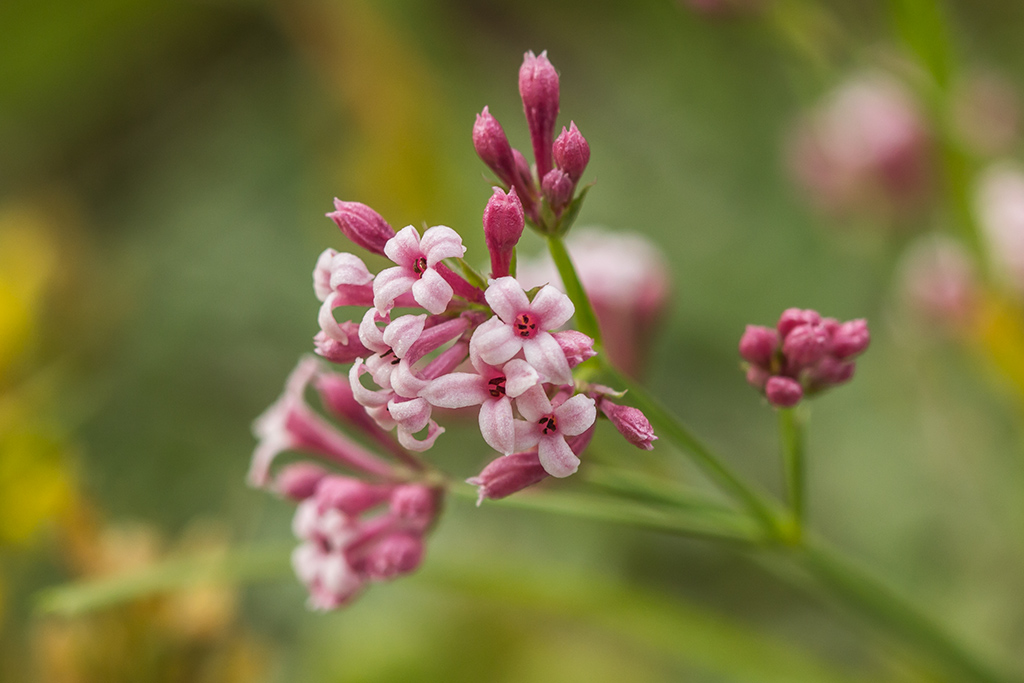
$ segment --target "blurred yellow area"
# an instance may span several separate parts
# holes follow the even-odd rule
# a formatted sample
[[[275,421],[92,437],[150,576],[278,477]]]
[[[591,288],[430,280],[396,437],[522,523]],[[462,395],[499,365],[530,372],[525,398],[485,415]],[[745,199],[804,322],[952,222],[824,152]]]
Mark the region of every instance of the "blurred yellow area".
[[[1000,376],[1005,378],[1020,398],[1024,400],[1024,312],[1019,301],[998,294],[988,293],[981,301],[972,332],[972,342],[991,363]]]

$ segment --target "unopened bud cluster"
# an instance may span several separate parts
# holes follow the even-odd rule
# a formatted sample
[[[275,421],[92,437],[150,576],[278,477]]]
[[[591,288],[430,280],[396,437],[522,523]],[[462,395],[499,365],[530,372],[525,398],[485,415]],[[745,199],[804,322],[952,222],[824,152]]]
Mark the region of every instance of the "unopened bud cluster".
[[[815,310],[791,308],[783,312],[775,328],[748,325],[739,343],[740,356],[746,361],[748,383],[763,392],[773,406],[786,408],[794,406],[805,397],[846,382],[852,378],[855,368],[854,358],[867,348],[870,338],[866,320],[859,319],[841,323],[834,318],[823,318]]]
[[[473,143],[478,155],[495,174],[505,190],[517,196],[527,219],[543,232],[559,232],[569,228],[562,220],[577,195],[578,184],[590,159],[590,147],[573,121],[555,138],[560,93],[558,74],[544,52],[537,56],[527,51],[519,75],[519,89],[529,130],[535,163],[532,168],[522,153],[511,147],[502,127],[486,106],[478,116],[473,129]]]
[[[575,315],[574,303],[551,284],[527,292],[510,272],[515,249],[528,217],[540,226],[540,212],[558,216],[568,205],[589,158],[589,148],[574,125],[552,140],[558,105],[558,76],[545,55],[527,54],[519,81],[540,179],[551,179],[551,194],[541,194],[521,154],[510,148],[497,122],[484,109],[473,131],[476,148],[506,186],[496,188],[483,213],[483,230],[492,268],[487,283],[461,260],[466,251],[459,233],[447,226],[433,226],[421,233],[411,225],[397,231],[378,213],[364,204],[335,200],[335,211],[327,214],[352,243],[390,260],[392,265],[374,274],[358,255],[326,249],[316,261],[312,289],[321,303],[314,346],[320,357],[348,369],[336,373],[312,356],[304,358],[288,380],[284,395],[254,424],[259,440],[248,477],[252,485],[267,488],[298,504],[294,528],[302,543],[293,556],[296,572],[309,590],[313,608],[330,609],[346,603],[368,584],[412,572],[422,561],[425,536],[442,504],[441,475],[416,455],[432,448],[446,429],[435,420],[435,409],[475,409],[482,439],[500,455],[473,480],[482,499],[507,496],[546,478],[573,475],[591,437],[599,410],[632,445],[649,450],[657,437],[641,411],[609,402],[613,389],[575,382],[573,368],[595,355],[594,340],[578,331],[561,329]],[[299,451],[319,458],[322,464],[300,461],[271,472],[273,461],[284,451]],[[305,400],[310,389],[317,391],[325,413],[362,437],[357,443]],[[338,321],[336,310],[361,310],[353,319]]]

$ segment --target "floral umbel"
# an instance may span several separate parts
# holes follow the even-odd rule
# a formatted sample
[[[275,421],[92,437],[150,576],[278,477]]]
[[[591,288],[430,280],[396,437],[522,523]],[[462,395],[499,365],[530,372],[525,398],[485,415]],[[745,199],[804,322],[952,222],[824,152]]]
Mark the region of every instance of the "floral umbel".
[[[536,164],[511,147],[499,123],[485,107],[472,131],[474,147],[499,180],[482,216],[491,269],[487,281],[467,264],[461,234],[447,226],[395,230],[377,212],[360,203],[337,200],[329,216],[353,243],[394,263],[374,275],[358,255],[326,249],[317,260],[313,274],[314,293],[321,302],[314,356],[303,357],[287,383],[284,395],[254,423],[259,441],[249,474],[250,483],[297,502],[293,532],[302,542],[292,555],[295,572],[309,590],[311,608],[327,610],[346,604],[369,584],[413,572],[423,560],[425,539],[440,513],[449,480],[420,455],[443,442],[444,427],[435,419],[435,410],[475,409],[483,441],[499,455],[469,482],[478,487],[480,501],[505,497],[550,477],[563,478],[577,472],[599,415],[603,415],[636,447],[649,450],[657,437],[641,410],[612,402],[622,393],[587,381],[588,361],[600,351],[593,310],[579,311],[568,295],[550,284],[527,291],[515,277],[515,249],[526,225],[556,240],[569,230],[586,191],[577,188],[591,152],[574,121],[555,137],[559,98],[559,77],[545,54],[527,53],[518,78]],[[319,463],[301,460],[273,470],[274,460],[286,450],[318,457]],[[355,308],[362,313],[341,322],[334,313]],[[306,400],[311,390],[319,395],[322,413]],[[565,327],[574,317],[582,331]]]

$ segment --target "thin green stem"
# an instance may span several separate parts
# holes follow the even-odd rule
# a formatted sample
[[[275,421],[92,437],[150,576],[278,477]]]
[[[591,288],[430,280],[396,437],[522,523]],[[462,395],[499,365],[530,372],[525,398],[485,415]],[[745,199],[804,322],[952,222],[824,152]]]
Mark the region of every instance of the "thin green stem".
[[[601,344],[601,336],[597,319],[588,297],[579,279],[561,235],[547,235],[547,241],[549,250],[567,294],[575,307],[575,316],[578,330],[594,339],[595,350],[600,350]]]
[[[796,408],[783,408],[778,410],[779,428],[781,441],[784,476],[794,523],[794,535],[799,537],[805,518],[805,495],[806,491],[805,470],[805,446],[803,424]]]
[[[728,493],[740,501],[762,524],[769,536],[778,537],[782,532],[778,515],[767,498],[742,481],[730,468],[641,386],[615,369],[605,361],[604,369],[617,385],[626,387],[633,402],[647,417],[658,435],[690,453],[698,465],[718,484]]]

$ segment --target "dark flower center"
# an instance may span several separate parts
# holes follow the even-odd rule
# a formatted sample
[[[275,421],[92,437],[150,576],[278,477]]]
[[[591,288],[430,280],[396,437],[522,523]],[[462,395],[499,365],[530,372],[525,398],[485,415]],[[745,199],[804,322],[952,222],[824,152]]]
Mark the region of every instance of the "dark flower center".
[[[506,379],[503,375],[489,380],[488,385],[489,392],[492,397],[498,398],[505,395],[506,391],[505,387]]]
[[[515,332],[521,337],[526,338],[530,337],[537,331],[537,323],[535,317],[528,313],[522,313],[515,318],[514,325]]]
[[[390,364],[395,365],[399,364],[401,361],[401,359],[397,357],[393,349],[388,349],[387,351],[378,355],[382,360],[388,358],[388,356],[394,356],[390,363]]]
[[[417,275],[421,275],[427,268],[427,260],[425,257],[421,256],[414,262],[413,266],[413,270]]]
[[[549,435],[557,430],[557,421],[554,415],[553,414],[542,417],[537,423],[541,426],[542,434]]]

